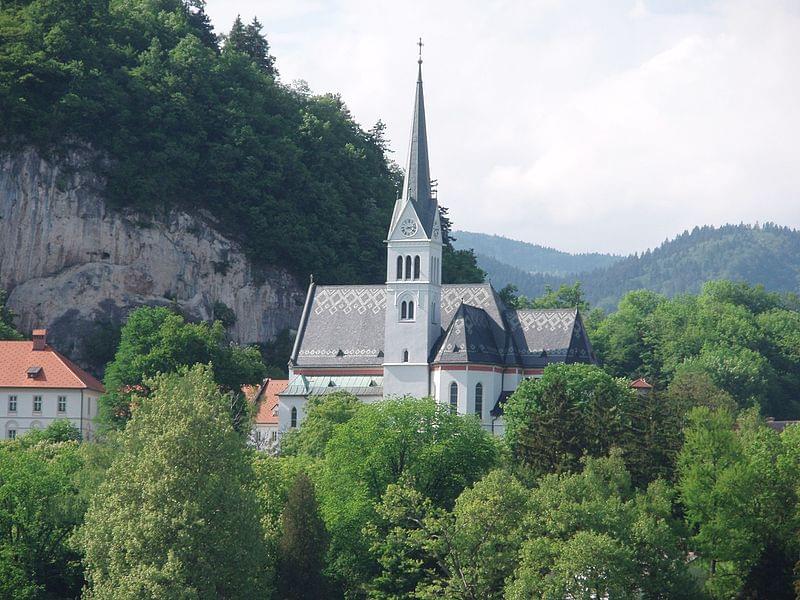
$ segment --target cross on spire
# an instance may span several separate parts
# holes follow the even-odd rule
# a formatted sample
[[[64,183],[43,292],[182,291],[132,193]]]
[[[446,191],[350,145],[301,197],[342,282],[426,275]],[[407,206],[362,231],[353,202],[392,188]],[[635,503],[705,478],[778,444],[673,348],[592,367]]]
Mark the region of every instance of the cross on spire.
[[[422,54],[423,44],[421,36],[418,41],[417,44],[419,48],[419,54],[418,63],[421,64],[422,62]]]

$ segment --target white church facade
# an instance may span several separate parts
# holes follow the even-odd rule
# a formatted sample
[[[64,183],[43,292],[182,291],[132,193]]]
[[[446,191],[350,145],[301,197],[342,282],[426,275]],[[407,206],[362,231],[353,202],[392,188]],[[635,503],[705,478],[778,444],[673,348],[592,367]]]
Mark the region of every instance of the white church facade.
[[[437,198],[432,194],[420,60],[409,152],[402,194],[396,202],[387,235],[386,283],[381,285],[310,285],[289,365],[289,384],[279,397],[279,432],[300,426],[304,417],[307,397],[345,390],[368,402],[394,396],[432,397],[460,414],[476,414],[485,428],[502,434],[502,404],[524,378],[540,376],[546,365],[559,362],[594,362],[594,355],[577,309],[513,309],[505,306],[491,284],[442,284],[442,235]]]

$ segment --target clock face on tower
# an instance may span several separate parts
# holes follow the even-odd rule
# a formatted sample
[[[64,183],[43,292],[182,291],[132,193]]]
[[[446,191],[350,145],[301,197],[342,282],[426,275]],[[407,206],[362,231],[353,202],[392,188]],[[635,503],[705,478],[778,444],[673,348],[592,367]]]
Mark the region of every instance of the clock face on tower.
[[[400,229],[403,236],[408,237],[412,236],[416,233],[418,228],[417,224],[415,220],[410,218],[406,218],[401,224]]]
[[[433,230],[433,237],[434,239],[438,239],[440,234],[440,230],[438,226],[435,226]]]

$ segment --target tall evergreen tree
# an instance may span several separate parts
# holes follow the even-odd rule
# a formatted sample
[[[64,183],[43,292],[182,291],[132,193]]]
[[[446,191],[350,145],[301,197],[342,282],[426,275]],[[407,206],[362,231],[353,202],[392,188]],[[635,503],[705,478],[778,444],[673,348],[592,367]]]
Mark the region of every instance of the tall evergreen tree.
[[[272,76],[278,75],[275,66],[275,57],[270,55],[268,42],[266,38],[262,33],[263,26],[255,16],[251,23],[246,26],[244,31],[246,46],[246,52],[256,64],[260,68]]]
[[[279,597],[283,600],[313,600],[326,597],[327,583],[323,573],[328,538],[324,523],[320,515],[313,483],[305,473],[301,472],[296,478],[288,494],[287,503],[282,516],[282,536],[279,546],[278,585]]]

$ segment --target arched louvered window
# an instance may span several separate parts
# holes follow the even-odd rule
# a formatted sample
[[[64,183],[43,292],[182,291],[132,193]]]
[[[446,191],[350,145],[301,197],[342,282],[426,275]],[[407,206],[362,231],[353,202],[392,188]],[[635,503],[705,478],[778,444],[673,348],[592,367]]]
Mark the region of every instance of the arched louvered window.
[[[290,427],[292,428],[296,428],[297,426],[297,410],[296,406],[291,408],[290,419]]]
[[[457,412],[458,400],[458,385],[456,382],[452,382],[450,385],[449,401],[451,413],[455,414]]]
[[[413,321],[414,317],[414,302],[409,300],[408,305],[408,319]]]
[[[414,257],[414,271],[413,278],[416,280],[420,278],[421,265],[420,256],[418,256],[418,255]]]
[[[403,353],[403,358],[402,362],[407,363],[409,362],[409,354],[408,350],[404,350]]]
[[[403,277],[403,257],[398,255],[397,260],[397,275],[396,279],[400,281]]]
[[[408,304],[406,301],[402,301],[401,306],[401,320],[405,320],[408,319]]]
[[[405,257],[405,279],[411,279],[412,277],[412,259],[410,255]]]
[[[482,418],[483,412],[483,386],[480,382],[475,385],[475,414]]]

